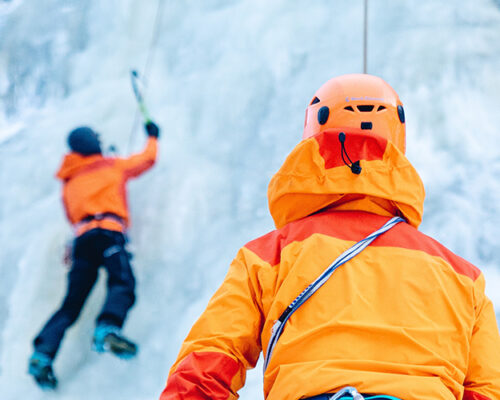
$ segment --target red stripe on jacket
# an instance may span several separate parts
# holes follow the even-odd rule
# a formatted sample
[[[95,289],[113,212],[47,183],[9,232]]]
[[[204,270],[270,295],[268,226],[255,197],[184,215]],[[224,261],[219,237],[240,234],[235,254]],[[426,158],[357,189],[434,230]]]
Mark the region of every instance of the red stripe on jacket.
[[[466,390],[464,393],[464,395],[463,400],[493,400],[488,397],[473,391]]]
[[[179,365],[173,374],[169,377],[166,387],[160,397],[160,400],[195,400],[200,399],[227,400],[232,392],[230,386],[233,378],[239,370],[239,366],[238,362],[223,353],[213,352],[195,352],[189,354]]]
[[[287,245],[295,241],[303,241],[315,233],[322,234],[344,240],[357,242],[382,226],[389,218],[370,213],[358,211],[332,211],[328,210],[293,222],[278,230],[273,231],[245,245],[245,247],[255,253],[264,261],[272,265],[276,265],[280,262],[281,252]],[[376,239],[370,246],[397,247],[424,252],[430,255],[439,257],[449,263],[457,273],[467,276],[474,280],[480,275],[480,270],[476,267],[462,258],[456,255],[435,240],[423,234],[408,224],[400,223],[388,232]]]

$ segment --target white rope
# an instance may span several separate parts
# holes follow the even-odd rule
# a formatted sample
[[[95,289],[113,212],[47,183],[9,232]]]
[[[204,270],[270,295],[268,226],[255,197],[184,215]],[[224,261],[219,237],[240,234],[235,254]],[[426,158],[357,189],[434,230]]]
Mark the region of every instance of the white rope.
[[[163,0],[158,0],[158,2],[155,16],[155,20],[151,39],[144,68],[140,76],[142,81],[146,83],[153,62],[156,46],[159,36],[165,1]],[[126,151],[127,155],[131,148],[134,133],[141,118],[141,114],[139,110],[136,110],[133,123],[129,137]],[[144,94],[147,89],[146,84],[144,88]]]
[[[363,400],[364,398],[355,388],[351,386],[347,386],[342,389],[334,395],[333,395],[328,399],[331,400],[336,400],[340,399],[346,394],[350,395],[351,396],[353,400]]]
[[[363,73],[367,75],[367,61],[368,39],[368,0],[364,0],[364,25],[363,46]]]

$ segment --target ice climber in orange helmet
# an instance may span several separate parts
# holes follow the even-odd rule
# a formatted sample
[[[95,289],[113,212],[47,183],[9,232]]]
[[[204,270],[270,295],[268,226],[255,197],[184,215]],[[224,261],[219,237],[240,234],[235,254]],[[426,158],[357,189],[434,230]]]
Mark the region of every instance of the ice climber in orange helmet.
[[[125,187],[128,180],[141,174],[153,166],[156,159],[159,128],[154,122],[150,121],[144,125],[148,138],[144,151],[126,158],[105,157],[102,153],[98,134],[91,128],[83,126],[72,130],[68,136],[69,153],[65,156],[57,175],[63,184],[63,201],[67,217],[76,232],[72,248],[72,263],[68,273],[68,282],[66,295],[60,307],[46,323],[34,340],[34,351],[29,361],[28,370],[42,389],[56,389],[57,381],[52,368],[52,364],[66,331],[77,319],[86,300],[98,278],[98,271],[102,265],[107,273],[107,296],[97,320],[93,338],[94,349],[99,352],[109,351],[123,358],[131,358],[137,353],[137,345],[124,337],[121,330],[129,310],[135,302],[135,279],[129,260],[130,254],[126,249],[126,230],[129,224],[129,217]]]
[[[248,243],[239,250],[221,286],[189,333],[171,370],[161,400],[196,399],[236,399],[238,390],[244,385],[246,370],[255,366],[262,351],[264,357],[264,397],[268,400],[328,399],[479,400],[500,400],[500,337],[492,303],[484,294],[485,280],[479,269],[418,230],[423,211],[424,189],[420,177],[405,156],[405,120],[403,107],[395,91],[383,80],[375,76],[354,74],[333,78],[318,90],[307,108],[303,140],[295,147],[271,181],[268,190],[269,207],[277,229]]]

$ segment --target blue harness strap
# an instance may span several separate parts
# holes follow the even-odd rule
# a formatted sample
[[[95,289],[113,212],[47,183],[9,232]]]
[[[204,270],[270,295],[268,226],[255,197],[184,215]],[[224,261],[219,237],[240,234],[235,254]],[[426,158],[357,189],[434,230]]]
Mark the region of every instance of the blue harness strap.
[[[265,373],[273,352],[273,351],[278,340],[281,335],[285,325],[290,316],[316,292],[330,277],[335,271],[339,267],[363,251],[374,240],[400,222],[405,221],[399,217],[394,217],[389,220],[380,228],[363,239],[344,252],[312,283],[288,306],[279,318],[274,324],[272,328],[271,335],[267,348],[263,368]]]

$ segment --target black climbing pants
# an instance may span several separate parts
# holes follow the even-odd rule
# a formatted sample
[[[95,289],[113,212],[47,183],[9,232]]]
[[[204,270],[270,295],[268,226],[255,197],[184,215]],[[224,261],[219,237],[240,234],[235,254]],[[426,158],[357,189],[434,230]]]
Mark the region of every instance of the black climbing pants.
[[[129,261],[129,255],[125,249],[126,240],[123,233],[97,228],[83,234],[74,240],[73,253],[73,262],[68,274],[68,283],[66,295],[60,307],[48,321],[34,341],[35,349],[54,358],[66,331],[76,320],[98,277],[98,271],[101,266],[107,271],[107,295],[101,311],[97,319],[97,324],[102,323],[115,326],[121,328],[128,312],[135,300],[135,279]]]

